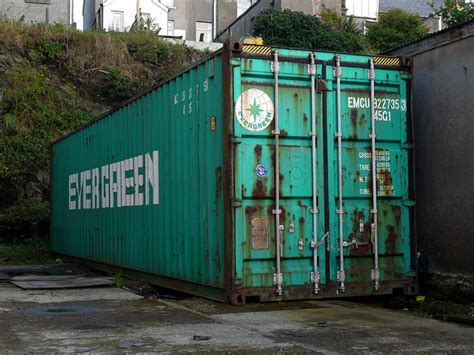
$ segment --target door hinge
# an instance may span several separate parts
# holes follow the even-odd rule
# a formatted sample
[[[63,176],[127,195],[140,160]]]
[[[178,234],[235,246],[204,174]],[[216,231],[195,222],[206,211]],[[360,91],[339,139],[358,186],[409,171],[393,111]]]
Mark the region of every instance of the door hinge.
[[[231,202],[231,206],[234,208],[238,208],[242,207],[242,200],[240,199],[232,199]]]
[[[229,138],[230,143],[235,144],[241,144],[242,142],[242,137],[240,136],[230,136],[230,140]]]

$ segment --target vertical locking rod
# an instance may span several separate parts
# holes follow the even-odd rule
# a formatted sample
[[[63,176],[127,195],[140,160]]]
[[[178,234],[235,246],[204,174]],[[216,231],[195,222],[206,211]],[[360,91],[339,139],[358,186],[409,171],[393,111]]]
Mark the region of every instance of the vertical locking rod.
[[[279,117],[278,112],[279,108],[278,104],[279,98],[279,70],[278,51],[274,51],[273,54],[274,59],[271,68],[274,74],[274,119],[275,127],[272,133],[275,138],[275,174],[274,172],[275,180],[275,210],[272,211],[275,216],[276,248],[276,273],[274,276],[274,282],[276,286],[276,292],[280,297],[282,294],[282,289],[283,277],[281,271],[281,235],[280,216],[281,212],[280,205],[280,182],[279,177],[280,173],[279,148],[279,137],[280,133],[279,126]]]
[[[342,178],[343,180],[342,171],[342,133],[341,110],[341,72],[340,57],[336,55],[335,59],[336,65],[334,74],[335,74],[337,86],[337,95],[336,99],[337,109],[337,131],[335,135],[337,139],[338,161],[338,207],[337,212],[338,216],[339,240],[339,270],[337,274],[337,279],[339,283],[339,292],[345,292],[345,281],[344,258],[344,248],[343,225],[343,216],[344,212],[343,207],[343,189]]]
[[[318,294],[319,290],[320,274],[318,264],[318,228],[317,221],[318,223],[317,188],[317,165],[316,142],[317,137],[316,114],[316,91],[315,80],[316,74],[315,55],[310,53],[310,64],[308,67],[308,71],[311,78],[311,117],[312,127],[309,133],[312,140],[312,205],[311,213],[312,215],[312,237],[311,246],[313,249],[313,272],[311,275],[311,280],[314,286],[314,294]]]
[[[371,140],[371,158],[372,190],[372,207],[371,212],[372,216],[371,231],[371,240],[373,245],[374,261],[374,268],[371,275],[374,282],[374,289],[378,290],[380,286],[379,283],[379,279],[380,275],[379,270],[378,235],[377,225],[378,223],[377,200],[377,189],[376,146],[375,112],[375,77],[374,62],[372,58],[369,61],[370,68],[368,73],[368,77],[370,81],[371,109],[371,134],[368,135]]]

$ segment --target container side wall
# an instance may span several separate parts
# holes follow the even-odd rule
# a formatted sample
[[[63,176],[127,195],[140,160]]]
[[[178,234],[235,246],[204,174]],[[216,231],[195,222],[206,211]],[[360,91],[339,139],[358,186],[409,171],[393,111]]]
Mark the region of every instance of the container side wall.
[[[222,88],[222,67],[221,56],[217,55],[177,77],[103,118],[54,144],[52,155],[52,245],[55,252],[191,283],[220,288],[224,287],[222,168],[222,104],[220,100]]]

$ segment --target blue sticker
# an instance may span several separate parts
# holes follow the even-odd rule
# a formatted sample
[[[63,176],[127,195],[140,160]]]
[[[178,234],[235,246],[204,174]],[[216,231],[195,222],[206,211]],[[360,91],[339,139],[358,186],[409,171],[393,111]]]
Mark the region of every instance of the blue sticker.
[[[256,172],[257,176],[261,177],[265,177],[266,176],[268,172],[267,168],[263,165],[262,166],[261,164],[256,167]]]

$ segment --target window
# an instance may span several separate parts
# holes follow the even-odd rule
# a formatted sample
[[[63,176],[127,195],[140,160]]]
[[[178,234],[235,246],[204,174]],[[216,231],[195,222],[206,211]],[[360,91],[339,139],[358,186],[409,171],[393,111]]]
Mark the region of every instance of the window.
[[[174,8],[175,6],[175,1],[173,0],[160,0],[161,3],[166,6],[170,8]]]
[[[237,0],[237,16],[239,16],[243,14],[252,4],[252,1],[250,0]]]
[[[141,19],[142,21],[146,21],[151,18],[151,14],[149,13],[143,13],[142,11],[141,15]]]
[[[347,15],[357,17],[368,18],[373,19],[377,19],[378,15],[379,0],[346,0]]]
[[[174,36],[174,21],[168,21],[167,28],[167,35],[170,36]]]
[[[123,32],[124,30],[124,12],[122,11],[112,11],[112,28],[114,31],[118,31]]]
[[[196,41],[205,42],[211,42],[212,40],[212,23],[202,22],[196,22]]]

